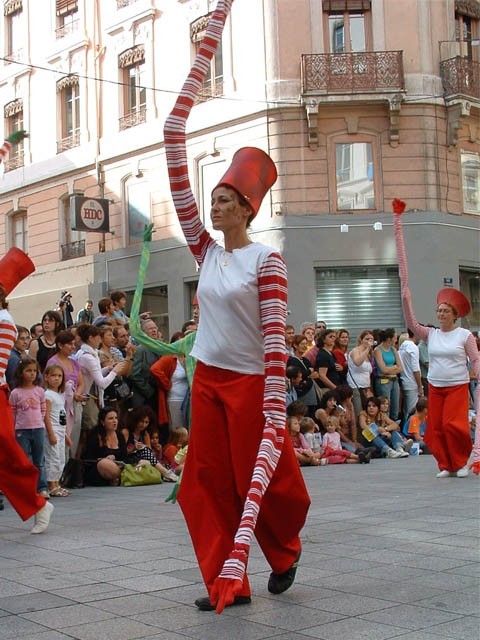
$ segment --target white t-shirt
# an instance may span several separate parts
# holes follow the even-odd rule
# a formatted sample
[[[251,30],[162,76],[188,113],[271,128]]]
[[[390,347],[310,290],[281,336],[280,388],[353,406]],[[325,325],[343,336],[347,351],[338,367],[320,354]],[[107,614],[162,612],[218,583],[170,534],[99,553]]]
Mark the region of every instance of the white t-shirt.
[[[61,425],[59,417],[61,410],[65,411],[65,403],[64,394],[56,392],[50,389],[45,389],[45,396],[46,400],[50,401],[51,405],[50,416],[52,427],[56,435],[61,434],[65,434],[66,429],[66,425]]]
[[[252,243],[230,253],[218,245],[211,245],[206,254],[201,270],[198,291],[197,290],[201,314],[195,342],[191,355],[205,364],[245,374],[264,374],[264,340],[260,317],[260,311],[258,287],[258,270],[266,257],[279,251],[258,243]]]
[[[172,376],[171,381],[172,385],[168,397],[169,400],[174,401],[183,401],[187,392],[188,388],[188,383],[186,375],[185,369],[179,359],[177,360],[176,368]]]
[[[469,375],[467,365],[467,358],[465,350],[465,343],[470,332],[464,328],[458,327],[453,330],[448,332],[444,332],[439,329],[430,330],[428,337],[429,367],[428,372],[428,379],[429,383],[436,387],[448,387],[469,382]]]
[[[403,367],[403,371],[400,375],[403,388],[407,390],[414,390],[418,389],[418,386],[414,376],[414,372],[420,372],[419,353],[419,347],[411,340],[405,340],[401,345],[398,351]]]

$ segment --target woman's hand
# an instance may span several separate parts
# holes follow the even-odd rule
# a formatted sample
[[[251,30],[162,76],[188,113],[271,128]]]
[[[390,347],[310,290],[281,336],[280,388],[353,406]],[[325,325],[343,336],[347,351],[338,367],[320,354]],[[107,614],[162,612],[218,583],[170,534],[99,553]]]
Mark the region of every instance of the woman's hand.
[[[50,445],[55,446],[57,443],[57,439],[54,433],[49,433],[48,436],[49,441]]]
[[[112,454],[111,454],[107,456],[106,457],[105,459],[111,460],[115,460],[115,456]]]
[[[133,358],[134,355],[136,350],[136,346],[133,343],[129,342],[128,342],[125,349],[127,358]]]
[[[65,444],[67,447],[71,447],[73,443],[73,442],[69,435],[67,433],[65,436]]]
[[[112,370],[119,376],[122,376],[127,374],[129,368],[129,364],[127,362],[123,361],[123,362],[116,363]]]
[[[312,379],[318,379],[319,377],[319,375],[317,371],[312,371],[310,375],[308,376]]]
[[[341,365],[337,362],[336,361],[335,366],[336,371],[341,372],[343,371],[343,369],[342,365]]]

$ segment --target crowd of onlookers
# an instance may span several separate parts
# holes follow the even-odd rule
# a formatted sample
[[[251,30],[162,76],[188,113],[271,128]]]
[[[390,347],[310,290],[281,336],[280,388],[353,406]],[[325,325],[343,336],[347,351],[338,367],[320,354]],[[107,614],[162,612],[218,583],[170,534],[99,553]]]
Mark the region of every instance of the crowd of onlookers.
[[[6,371],[18,442],[40,470],[39,490],[44,496],[65,497],[71,493],[61,483],[62,472],[67,458],[84,460],[86,482],[96,485],[119,484],[124,464],[155,466],[165,481],[176,481],[182,468],[188,448],[189,408],[191,374],[188,370],[188,357],[199,318],[199,307],[194,305],[194,316],[171,336],[170,343],[190,346],[173,355],[160,355],[148,345],[161,344],[164,339],[149,312],[140,315],[141,331],[151,342],[132,339],[125,309],[127,298],[123,291],[116,291],[98,301],[98,314],[94,314],[92,301],[88,300],[75,316],[70,292],[63,290],[56,308],[48,311],[29,329],[17,324],[18,335]],[[287,426],[300,465],[351,464],[369,463],[374,457],[401,458],[429,452],[423,440],[428,410],[428,354],[425,343],[418,343],[411,331],[397,336],[395,329],[363,330],[352,346],[348,329],[334,330],[319,322],[302,324],[298,333],[293,325],[287,325],[285,333]],[[472,397],[476,380],[472,380]]]

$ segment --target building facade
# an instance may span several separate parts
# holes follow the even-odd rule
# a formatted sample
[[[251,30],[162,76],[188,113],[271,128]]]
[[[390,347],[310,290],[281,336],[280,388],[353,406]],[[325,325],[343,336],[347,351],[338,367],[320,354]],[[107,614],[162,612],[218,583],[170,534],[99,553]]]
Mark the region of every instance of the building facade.
[[[296,327],[304,320],[323,319],[331,326],[347,326],[355,333],[373,325],[403,327],[390,202],[395,196],[407,201],[404,223],[414,303],[420,322],[434,321],[435,293],[445,285],[459,286],[471,299],[475,309],[465,323],[472,328],[480,327],[480,1],[470,0],[235,0],[222,40],[187,128],[190,173],[201,213],[208,227],[210,191],[239,147],[249,145],[264,148],[275,161],[280,175],[252,226],[252,238],[281,249],[289,269],[289,318]],[[27,249],[38,270],[17,289],[10,303],[18,322],[32,323],[69,288],[77,311],[88,297],[97,300],[115,288],[134,292],[144,223],[153,221],[155,230],[143,308],[151,310],[166,334],[178,328],[189,315],[198,274],[176,218],[169,191],[163,140],[163,124],[189,69],[215,2],[204,0],[5,0],[0,68],[0,99],[3,105],[5,135],[23,126],[31,135],[12,150],[0,180],[0,254],[13,245]],[[72,230],[70,200],[77,195],[109,199],[110,233]]]

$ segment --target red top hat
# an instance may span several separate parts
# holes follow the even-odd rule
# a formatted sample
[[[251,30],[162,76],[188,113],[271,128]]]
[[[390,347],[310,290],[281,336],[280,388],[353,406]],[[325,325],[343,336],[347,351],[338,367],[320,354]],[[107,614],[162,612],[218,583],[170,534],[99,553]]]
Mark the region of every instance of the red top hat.
[[[275,182],[277,178],[277,171],[275,165],[269,156],[263,150],[253,147],[243,147],[237,151],[234,155],[230,166],[215,188],[219,186],[224,185],[232,188],[240,194],[249,203],[255,216],[258,212],[262,201],[265,195]]]
[[[27,254],[15,247],[10,249],[4,257],[0,261],[0,284],[5,289],[7,296],[15,289],[17,285],[29,275],[35,271],[35,266]]]
[[[470,312],[471,308],[470,302],[462,292],[452,287],[447,287],[439,291],[437,295],[437,305],[444,303],[451,305],[457,312],[458,317],[465,317]]]

